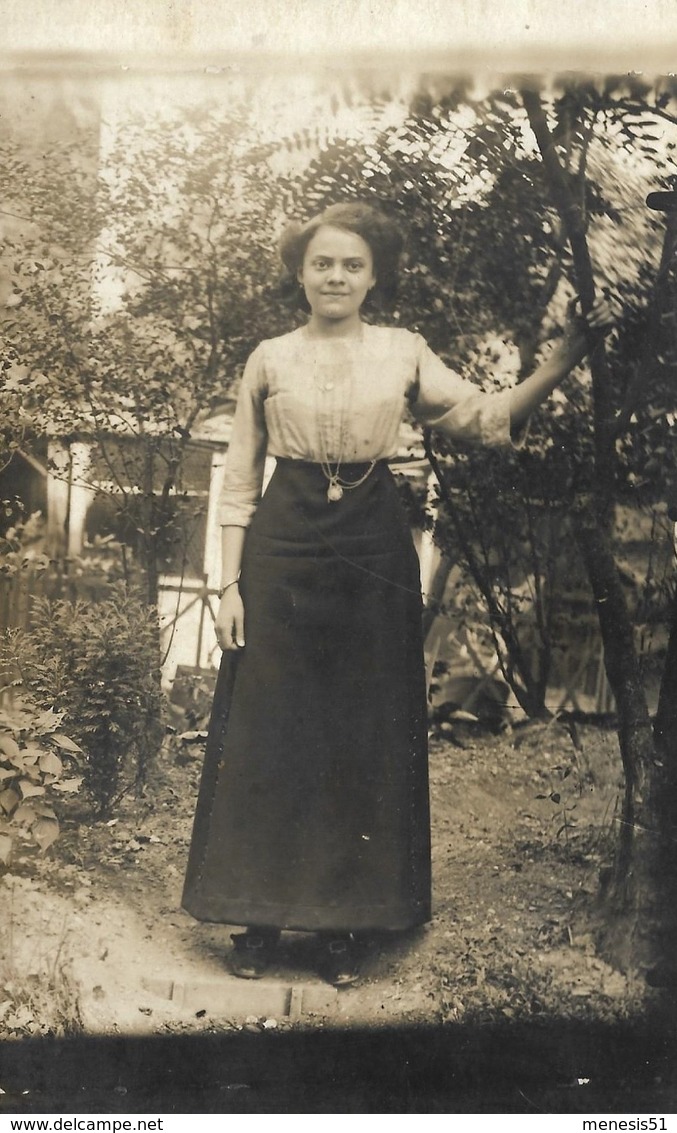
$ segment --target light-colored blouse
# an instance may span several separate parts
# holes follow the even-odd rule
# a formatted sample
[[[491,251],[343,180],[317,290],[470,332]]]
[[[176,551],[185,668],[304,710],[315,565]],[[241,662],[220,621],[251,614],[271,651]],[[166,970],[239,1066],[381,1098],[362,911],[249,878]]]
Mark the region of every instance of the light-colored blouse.
[[[397,454],[399,429],[407,406],[419,423],[433,427],[455,441],[510,446],[510,389],[486,393],[444,365],[420,335],[404,329],[363,325],[360,338],[317,338],[302,327],[288,334],[261,342],[246,364],[233,423],[218,510],[219,524],[248,527],[261,496],[266,455],[335,465],[392,458]]]

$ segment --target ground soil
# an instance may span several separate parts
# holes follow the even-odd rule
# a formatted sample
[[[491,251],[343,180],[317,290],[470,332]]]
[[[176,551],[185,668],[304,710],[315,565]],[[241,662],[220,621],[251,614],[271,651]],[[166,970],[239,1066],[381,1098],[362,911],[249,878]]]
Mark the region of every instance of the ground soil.
[[[65,821],[61,838],[45,856],[18,852],[1,882],[11,915],[5,934],[5,965],[15,981],[48,977],[76,986],[80,1024],[87,1033],[144,1035],[221,1029],[270,1030],[432,1023],[476,1023],[556,1017],[597,1020],[622,1019],[642,1010],[646,992],[636,974],[615,972],[595,950],[595,919],[600,873],[610,858],[619,788],[619,764],[615,732],[589,726],[578,730],[578,748],[562,725],[540,723],[489,736],[463,725],[431,740],[431,785],[433,824],[434,914],[431,924],[399,941],[373,940],[359,985],[334,992],[315,973],[312,938],[296,933],[283,938],[276,967],[262,983],[238,980],[228,973],[231,928],[197,923],[180,909],[180,895],[201,762],[200,739],[170,742],[142,798],[127,797],[109,822]],[[0,1038],[45,1032],[45,1024],[29,1006],[18,1012],[6,974],[7,991],[0,998]]]

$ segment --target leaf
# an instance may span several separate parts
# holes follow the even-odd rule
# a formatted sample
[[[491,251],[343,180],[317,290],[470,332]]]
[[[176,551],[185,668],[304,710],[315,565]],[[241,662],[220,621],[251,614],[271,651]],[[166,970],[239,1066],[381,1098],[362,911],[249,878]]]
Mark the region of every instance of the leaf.
[[[22,779],[19,783],[19,788],[24,799],[36,797],[45,795],[45,788],[36,784],[27,781]]]
[[[7,865],[10,858],[12,847],[12,838],[7,835],[0,834],[0,863]]]
[[[74,741],[67,736],[60,733],[55,732],[51,738],[58,746],[64,750],[74,753],[82,753],[82,748]]]
[[[59,824],[56,819],[41,817],[33,826],[31,830],[31,834],[38,845],[43,852],[47,850],[59,836]]]
[[[11,736],[6,733],[0,733],[0,751],[2,751],[13,760],[21,755],[21,751],[17,743]]]
[[[23,770],[33,767],[37,764],[41,750],[43,749],[27,749],[18,752],[18,756],[13,762]]]
[[[63,719],[63,713],[54,711],[53,709],[48,709],[41,713],[35,721],[35,730],[40,734],[45,734],[52,731],[56,727],[60,725]]]
[[[39,757],[39,764],[40,770],[44,773],[59,776],[63,771],[63,764],[57,755],[51,752],[47,752]]]
[[[44,755],[46,750],[43,745],[34,741],[28,741],[25,745],[21,752],[22,757],[26,760],[36,762],[43,753]]]
[[[53,784],[53,789],[57,791],[67,793],[76,792],[80,787],[83,781],[83,777],[76,777],[65,780]]]
[[[21,797],[17,792],[10,788],[6,788],[0,795],[0,805],[6,814],[11,814],[21,802]]]
[[[19,772],[18,773],[18,769],[6,769],[0,767],[0,782],[7,779],[15,778]]]
[[[30,804],[37,817],[38,816],[46,818],[56,820],[56,815],[52,807],[48,804],[43,804],[34,802]]]
[[[5,1021],[7,1025],[14,1029],[21,1029],[34,1020],[33,1014],[30,1008],[25,1004],[18,1007],[14,1014],[7,1017]]]
[[[31,804],[27,803],[20,806],[12,815],[12,822],[17,825],[26,826],[31,827],[36,820],[36,814]]]

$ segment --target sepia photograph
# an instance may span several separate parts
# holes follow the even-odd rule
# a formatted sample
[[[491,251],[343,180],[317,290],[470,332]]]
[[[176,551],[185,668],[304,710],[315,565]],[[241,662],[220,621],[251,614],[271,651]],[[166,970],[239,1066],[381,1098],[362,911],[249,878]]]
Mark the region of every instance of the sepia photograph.
[[[674,1113],[677,968],[677,227],[677,14],[666,4],[519,4],[297,0],[103,3],[0,0],[7,33],[0,64],[0,1114],[397,1113],[546,1116]]]

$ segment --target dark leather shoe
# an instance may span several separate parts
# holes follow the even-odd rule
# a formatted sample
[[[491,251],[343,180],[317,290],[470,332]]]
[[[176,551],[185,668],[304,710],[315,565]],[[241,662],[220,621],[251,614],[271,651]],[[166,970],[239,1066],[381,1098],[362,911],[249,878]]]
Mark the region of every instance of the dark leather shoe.
[[[233,949],[230,959],[230,967],[233,974],[240,978],[249,979],[259,979],[265,974],[271,962],[272,956],[279,934],[256,930],[248,930],[243,933],[231,935]]]
[[[322,940],[321,949],[321,959],[320,972],[327,982],[338,988],[352,985],[358,981],[360,975],[359,956],[356,943],[351,935],[333,937]]]

